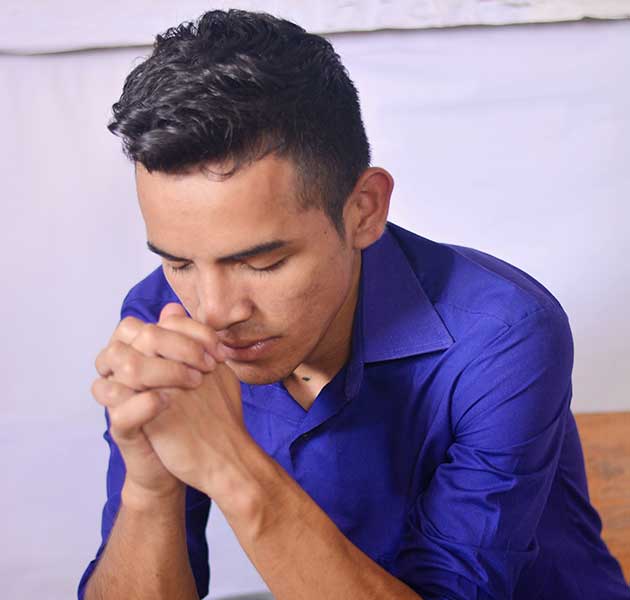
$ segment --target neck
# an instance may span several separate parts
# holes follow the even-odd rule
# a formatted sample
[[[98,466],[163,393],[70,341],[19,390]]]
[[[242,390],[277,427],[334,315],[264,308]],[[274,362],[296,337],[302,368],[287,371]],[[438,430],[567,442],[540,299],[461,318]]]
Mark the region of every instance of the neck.
[[[359,292],[361,265],[361,255],[359,252],[353,270],[352,284],[344,302],[334,318],[322,343],[308,359],[297,367],[292,374],[286,378],[285,383],[294,385],[298,383],[311,382],[318,387],[324,387],[336,374],[348,360],[351,351],[353,324]]]

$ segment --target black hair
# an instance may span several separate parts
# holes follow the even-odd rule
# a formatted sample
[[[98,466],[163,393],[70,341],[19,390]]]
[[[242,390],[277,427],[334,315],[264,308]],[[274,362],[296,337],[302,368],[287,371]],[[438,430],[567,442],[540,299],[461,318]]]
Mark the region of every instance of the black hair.
[[[294,23],[265,14],[237,10],[205,12],[196,22],[185,22],[156,37],[152,54],[128,74],[120,100],[114,104],[109,130],[122,138],[125,154],[151,172],[184,173],[213,163],[234,165],[228,176],[237,169],[272,152],[292,160],[298,174],[300,202],[305,209],[314,206],[322,207],[343,238],[343,207],[358,178],[370,164],[370,150],[361,116],[357,90],[331,44],[323,37],[309,33]]]

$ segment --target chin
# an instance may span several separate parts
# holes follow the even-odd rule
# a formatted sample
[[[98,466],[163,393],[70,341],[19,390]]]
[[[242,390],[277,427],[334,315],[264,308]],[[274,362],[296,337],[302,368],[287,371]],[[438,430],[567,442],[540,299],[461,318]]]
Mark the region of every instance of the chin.
[[[265,385],[277,382],[286,379],[294,370],[297,365],[291,368],[283,368],[280,366],[270,366],[256,365],[252,363],[241,363],[228,360],[226,363],[235,373],[240,381],[247,384],[256,385]]]

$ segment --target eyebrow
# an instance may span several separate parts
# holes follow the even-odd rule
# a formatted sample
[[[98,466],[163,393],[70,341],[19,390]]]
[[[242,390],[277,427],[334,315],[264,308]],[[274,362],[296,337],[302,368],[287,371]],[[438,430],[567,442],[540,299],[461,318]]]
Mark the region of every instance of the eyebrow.
[[[239,261],[268,253],[280,248],[287,246],[290,242],[283,240],[272,240],[272,241],[260,244],[229,255],[217,258],[217,262],[222,263],[226,263]],[[192,262],[190,258],[179,257],[159,248],[149,241],[147,241],[147,246],[150,251],[168,260],[176,262]]]

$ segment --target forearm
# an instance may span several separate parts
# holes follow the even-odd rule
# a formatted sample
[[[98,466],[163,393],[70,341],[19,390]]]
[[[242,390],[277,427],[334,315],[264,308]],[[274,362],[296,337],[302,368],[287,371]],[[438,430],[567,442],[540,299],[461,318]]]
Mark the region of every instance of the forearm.
[[[123,488],[120,508],[105,549],[86,587],[85,600],[131,600],[149,598],[157,600],[197,600],[198,596],[188,557],[186,541],[184,492],[168,499],[139,499]]]
[[[277,463],[261,451],[254,451],[248,462],[256,472],[256,482],[231,485],[233,502],[229,501],[230,495],[226,495],[223,504],[215,499],[224,513],[245,552],[265,581],[276,600],[380,600],[384,598],[400,600],[422,600],[417,594],[401,581],[395,578],[348,540],[325,513]],[[242,501],[243,494],[248,494],[248,501]],[[236,499],[239,487],[241,496]]]

